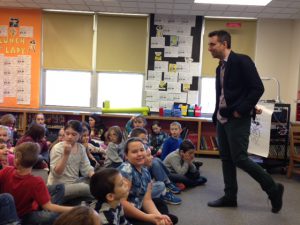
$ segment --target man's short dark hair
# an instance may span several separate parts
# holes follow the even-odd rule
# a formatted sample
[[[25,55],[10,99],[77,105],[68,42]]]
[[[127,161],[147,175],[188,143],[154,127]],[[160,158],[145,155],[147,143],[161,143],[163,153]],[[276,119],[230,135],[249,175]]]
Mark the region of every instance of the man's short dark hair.
[[[34,166],[37,163],[39,154],[40,152],[40,147],[37,143],[29,142],[25,142],[21,144],[16,146],[15,149],[15,153],[16,159],[18,159],[21,166],[25,168],[29,168]]]
[[[222,43],[227,42],[227,46],[229,50],[231,47],[231,37],[230,33],[224,30],[215,30],[217,31],[213,31],[208,34],[208,38],[209,37],[217,36],[218,37],[218,41]]]
[[[107,202],[106,195],[110,193],[114,193],[115,183],[116,176],[120,173],[118,170],[114,168],[105,168],[97,172],[91,177],[90,184],[90,191],[93,196],[99,201],[103,202]]]

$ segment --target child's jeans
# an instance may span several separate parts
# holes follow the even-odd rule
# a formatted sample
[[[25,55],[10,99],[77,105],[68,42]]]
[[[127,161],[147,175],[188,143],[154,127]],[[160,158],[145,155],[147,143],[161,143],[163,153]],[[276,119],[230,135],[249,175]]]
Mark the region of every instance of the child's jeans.
[[[0,194],[0,225],[13,224],[15,221],[15,223],[19,221],[16,210],[14,202],[14,199],[12,195],[8,193],[2,193],[4,194]]]

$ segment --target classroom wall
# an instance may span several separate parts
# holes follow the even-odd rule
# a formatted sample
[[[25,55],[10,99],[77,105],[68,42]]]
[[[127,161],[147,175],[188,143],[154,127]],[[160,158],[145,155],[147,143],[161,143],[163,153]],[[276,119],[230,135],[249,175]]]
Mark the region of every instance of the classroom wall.
[[[257,68],[261,76],[275,77],[279,80],[281,89],[281,99],[283,103],[290,103],[292,107],[291,110],[291,120],[295,121],[295,99],[297,98],[297,94],[299,79],[299,61],[300,53],[297,41],[300,37],[300,21],[267,19],[259,19],[257,26],[257,35],[255,61]],[[264,81],[265,87],[265,93],[261,99],[275,99],[277,94],[275,82],[271,81]]]

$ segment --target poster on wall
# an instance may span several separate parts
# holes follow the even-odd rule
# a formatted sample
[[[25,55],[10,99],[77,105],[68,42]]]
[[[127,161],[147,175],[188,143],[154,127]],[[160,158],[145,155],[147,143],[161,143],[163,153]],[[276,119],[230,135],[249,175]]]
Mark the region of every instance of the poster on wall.
[[[10,107],[38,107],[39,103],[38,99],[39,93],[40,67],[41,17],[41,10],[1,9],[0,9],[0,88],[0,102],[1,106]]]
[[[160,107],[171,109],[174,102],[188,103],[192,105],[194,104],[198,104],[198,99],[194,95],[200,91],[198,86],[200,74],[200,50],[202,23],[203,17],[199,16],[158,15],[153,15],[152,13],[150,23],[150,39],[148,63],[148,70],[147,79],[145,83],[145,89],[148,97],[146,100],[146,104],[152,112],[157,112]],[[155,98],[151,97],[156,92],[160,94],[155,96]]]

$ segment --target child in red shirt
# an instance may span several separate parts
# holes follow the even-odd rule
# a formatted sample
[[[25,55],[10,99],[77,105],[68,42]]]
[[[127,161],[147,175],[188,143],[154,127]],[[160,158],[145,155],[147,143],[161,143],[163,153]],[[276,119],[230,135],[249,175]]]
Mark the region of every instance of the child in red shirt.
[[[68,211],[72,208],[70,207],[61,206],[51,203],[50,196],[46,185],[42,178],[31,175],[33,165],[35,165],[38,159],[40,148],[38,144],[30,142],[26,142],[19,145],[15,148],[15,167],[11,167],[9,166],[0,171],[0,193],[8,193],[13,196],[18,217],[20,218],[23,224],[52,224],[59,213]],[[4,220],[8,218],[0,218],[0,220]],[[44,210],[39,212],[40,207]]]

